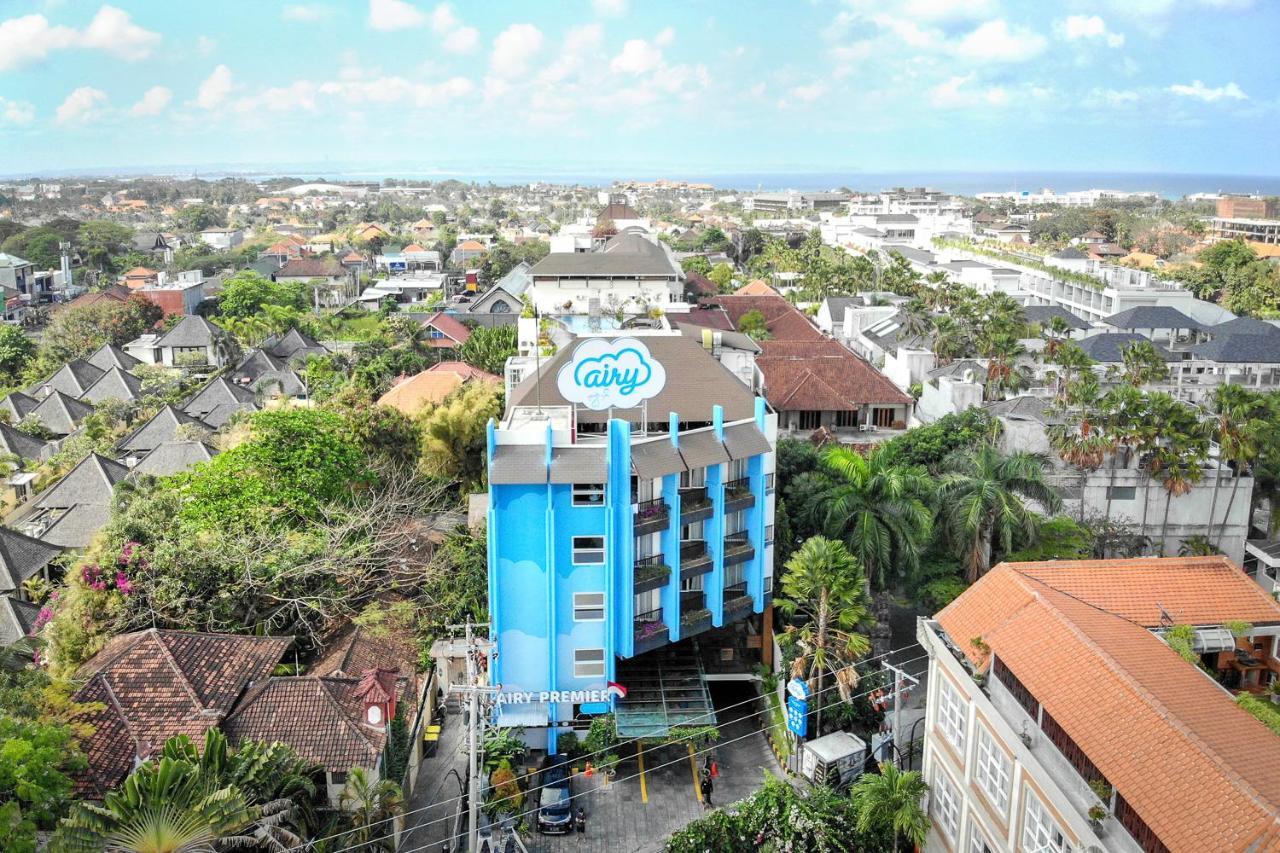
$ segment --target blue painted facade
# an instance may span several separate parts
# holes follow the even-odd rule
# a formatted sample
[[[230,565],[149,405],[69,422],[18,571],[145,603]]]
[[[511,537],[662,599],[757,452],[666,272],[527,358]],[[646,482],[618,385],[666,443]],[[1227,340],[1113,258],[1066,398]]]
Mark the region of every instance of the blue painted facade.
[[[769,517],[764,454],[687,472],[675,472],[638,485],[641,500],[662,499],[667,514],[664,521],[650,516],[644,544],[670,567],[666,580],[643,598],[661,609],[660,622],[641,626],[636,620],[637,495],[633,493],[631,425],[626,420],[609,420],[606,434],[567,446],[598,451],[608,462],[603,500],[590,505],[574,504],[574,483],[551,483],[552,430],[536,448],[545,465],[522,469],[521,478],[538,482],[516,483],[492,476],[495,454],[511,437],[489,424],[488,459],[491,468],[488,519],[489,596],[492,641],[496,644],[490,679],[505,692],[525,692],[602,690],[616,678],[617,661],[763,611],[766,601]],[[681,590],[682,478],[704,481],[712,509],[701,530],[711,569],[700,576],[710,622],[681,625],[682,596],[691,610],[697,593]],[[608,703],[588,703],[577,707],[541,702],[516,707],[503,705],[498,724],[524,726],[531,745],[544,746],[555,752],[556,723],[571,720],[577,714],[609,711]],[[741,470],[750,487],[751,507],[727,514],[725,485],[732,470]],[[603,595],[602,619],[575,618],[575,592]],[[751,601],[747,609],[734,587],[738,603],[732,614],[725,615],[726,574],[740,575]],[[603,666],[582,677],[575,674],[575,652],[603,650]],[[742,560],[740,546],[732,567],[726,565],[726,534],[740,534],[751,547],[751,556]],[[574,537],[603,537],[603,550],[584,561],[582,547],[575,562]],[[757,398],[755,423],[767,436],[765,401]],[[681,432],[673,414],[669,434],[659,439],[679,446]],[[725,425],[716,406],[711,429],[722,439]],[[733,518],[745,519],[742,528],[728,531],[725,525]],[[736,504],[746,500],[739,491]]]

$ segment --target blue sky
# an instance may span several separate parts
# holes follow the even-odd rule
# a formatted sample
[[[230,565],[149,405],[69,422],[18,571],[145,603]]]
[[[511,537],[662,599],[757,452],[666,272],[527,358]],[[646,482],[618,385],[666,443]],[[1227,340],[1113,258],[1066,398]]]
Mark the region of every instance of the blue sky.
[[[563,170],[694,171],[858,169],[1140,171],[1275,175],[1280,124],[1280,2],[1265,0],[844,0],[801,2],[588,0],[560,3],[433,3],[426,0],[181,0],[31,0],[0,0],[0,173],[102,167],[161,167],[190,164],[353,164],[465,171],[529,165]]]

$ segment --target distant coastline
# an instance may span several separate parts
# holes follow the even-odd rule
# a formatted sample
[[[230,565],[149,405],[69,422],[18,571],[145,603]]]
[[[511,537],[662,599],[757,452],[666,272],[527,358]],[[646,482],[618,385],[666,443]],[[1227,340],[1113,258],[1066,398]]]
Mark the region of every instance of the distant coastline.
[[[540,168],[531,164],[504,167],[416,169],[402,165],[383,168],[350,164],[293,164],[210,164],[206,166],[173,166],[146,168],[109,168],[3,175],[3,180],[129,177],[162,177],[216,179],[231,177],[262,180],[286,176],[309,180],[378,182],[385,179],[432,181],[455,180],[503,185],[539,182],[606,187],[617,181],[652,181],[659,178],[696,183],[708,183],[725,190],[768,191],[785,190],[814,191],[845,187],[860,191],[876,191],[897,186],[926,186],[969,197],[982,192],[1035,191],[1048,187],[1060,193],[1092,189],[1154,192],[1172,200],[1196,193],[1228,192],[1280,195],[1280,176],[1193,174],[1145,172],[977,171],[908,170],[890,171],[831,170],[819,171],[682,170],[653,168],[612,170]]]

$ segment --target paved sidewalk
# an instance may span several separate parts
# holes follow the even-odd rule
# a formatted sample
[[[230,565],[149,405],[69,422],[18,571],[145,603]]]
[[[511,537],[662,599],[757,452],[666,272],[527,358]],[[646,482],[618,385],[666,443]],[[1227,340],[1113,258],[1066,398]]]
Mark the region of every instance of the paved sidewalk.
[[[415,792],[405,803],[406,828],[401,837],[399,849],[407,851],[421,849],[435,853],[441,849],[441,844],[447,840],[453,841],[454,818],[458,805],[459,779],[465,781],[467,768],[466,729],[464,714],[450,713],[445,716],[438,748],[434,756],[424,759],[420,767]],[[457,770],[457,775],[450,774],[450,770]]]

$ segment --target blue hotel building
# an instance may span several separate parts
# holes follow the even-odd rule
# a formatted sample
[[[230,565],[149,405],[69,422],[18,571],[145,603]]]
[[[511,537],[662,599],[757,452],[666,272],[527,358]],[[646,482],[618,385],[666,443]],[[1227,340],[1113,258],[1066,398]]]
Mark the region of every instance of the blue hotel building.
[[[706,706],[706,686],[689,677],[681,685],[639,677],[643,661],[693,649],[690,638],[713,644],[735,628],[760,632],[758,617],[770,603],[772,586],[773,473],[776,418],[763,401],[695,338],[669,333],[577,338],[513,389],[503,421],[488,428],[488,584],[493,654],[489,683],[500,685],[497,725],[522,726],[529,745],[555,753],[557,732],[587,715],[616,711],[621,735],[660,734],[681,720],[672,709]]]

